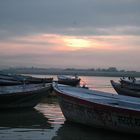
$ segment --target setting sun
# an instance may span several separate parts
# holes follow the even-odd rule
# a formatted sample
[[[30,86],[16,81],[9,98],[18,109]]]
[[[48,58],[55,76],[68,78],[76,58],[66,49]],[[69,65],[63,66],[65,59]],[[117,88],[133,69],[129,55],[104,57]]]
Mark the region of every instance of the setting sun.
[[[64,42],[65,42],[67,46],[72,47],[74,49],[79,49],[86,48],[91,46],[91,42],[84,39],[83,39],[69,38],[67,39],[65,39]]]

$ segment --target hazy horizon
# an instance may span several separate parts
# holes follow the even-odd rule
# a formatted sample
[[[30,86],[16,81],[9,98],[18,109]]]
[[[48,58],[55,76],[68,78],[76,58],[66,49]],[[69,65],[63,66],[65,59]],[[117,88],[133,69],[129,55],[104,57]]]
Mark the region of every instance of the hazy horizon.
[[[17,0],[5,0],[0,2],[0,68],[17,67],[27,67],[64,68],[102,68],[115,67],[120,70],[120,69],[140,71],[140,67],[139,63],[140,57],[139,53],[140,51],[140,20],[139,16],[140,12],[140,1],[136,0],[96,0],[50,0],[25,0],[21,1]]]
[[[16,69],[14,70],[18,69],[16,70],[21,69],[25,70],[23,69],[27,70],[30,69],[28,70],[32,69],[37,70],[41,69],[39,70],[43,69],[46,70],[44,69],[52,70],[50,69],[55,70],[86,70],[84,71],[88,70],[92,70],[91,71],[94,69],[96,71],[100,70],[99,71],[101,70],[102,71],[109,70],[111,68],[115,68],[118,72],[121,71],[130,72],[135,71],[136,72],[140,72],[140,71],[138,71],[127,69],[119,69],[115,67],[107,67],[109,68],[105,67],[107,68],[97,67],[98,68],[94,67],[88,68],[84,68],[80,67],[82,68],[67,67],[61,68],[63,67],[33,67],[35,66],[28,67],[24,66],[26,67],[10,67],[0,68],[0,70],[11,70],[9,69],[13,70]]]

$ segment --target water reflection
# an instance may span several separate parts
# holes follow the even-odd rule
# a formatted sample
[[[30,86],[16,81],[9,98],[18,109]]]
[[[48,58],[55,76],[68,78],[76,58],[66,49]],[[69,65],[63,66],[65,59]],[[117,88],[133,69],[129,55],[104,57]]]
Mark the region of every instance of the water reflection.
[[[112,79],[117,81],[120,79],[117,77],[103,77],[89,76],[81,76],[82,81],[84,81],[90,89],[103,91],[107,92],[116,93],[110,82],[111,79],[112,81]]]
[[[0,140],[22,140],[20,139],[29,140],[41,140],[39,139],[44,140],[47,138],[48,139],[54,136],[54,127],[48,122],[48,118],[45,117],[42,113],[35,109],[30,109],[32,110],[16,110],[6,111],[0,112]],[[50,135],[47,135],[48,131]]]
[[[63,124],[65,120],[64,116],[63,115],[59,106],[57,97],[49,97],[51,98],[46,98],[35,108],[38,110],[47,118],[48,118],[48,122],[53,125],[58,124]]]
[[[111,139],[116,140],[129,140],[133,139],[134,135],[131,135],[117,132],[111,131],[100,129],[90,127],[78,124],[65,121],[61,126],[56,133],[58,135],[54,137],[53,136],[52,140],[93,140],[91,139],[98,140],[113,140]]]
[[[9,128],[29,128],[33,129],[44,128],[51,129],[52,127],[50,123],[49,123],[47,118],[40,112],[35,109],[31,109],[29,110],[20,110],[4,111],[0,112],[0,128],[6,127]]]

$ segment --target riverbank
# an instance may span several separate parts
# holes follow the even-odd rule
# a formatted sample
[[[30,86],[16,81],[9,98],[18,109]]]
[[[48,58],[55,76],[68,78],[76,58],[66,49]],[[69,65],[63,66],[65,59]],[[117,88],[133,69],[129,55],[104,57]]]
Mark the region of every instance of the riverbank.
[[[7,69],[2,71],[9,73],[24,74],[34,74],[51,75],[74,75],[76,74],[80,76],[96,76],[113,77],[129,77],[127,76],[136,77],[140,77],[140,72],[132,71],[99,71],[84,69],[57,69],[49,68],[51,69],[39,68],[21,68],[17,69]]]

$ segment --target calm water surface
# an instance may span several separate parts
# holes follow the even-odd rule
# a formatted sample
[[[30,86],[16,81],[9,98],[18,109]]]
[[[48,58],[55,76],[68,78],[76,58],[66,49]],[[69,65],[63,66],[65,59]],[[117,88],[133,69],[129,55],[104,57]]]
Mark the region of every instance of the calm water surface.
[[[66,121],[65,120],[59,106],[57,99],[57,97],[51,97],[45,99],[33,109],[29,110],[19,110],[0,112],[0,140],[115,140],[126,140],[133,139],[134,136],[130,135],[122,134],[104,130],[100,129],[97,129],[86,126],[80,125],[81,124],[70,123]],[[111,79],[116,80],[118,80],[118,78],[112,77],[99,77],[85,76],[81,76],[82,81],[84,81],[87,85],[89,88],[93,89],[115,93],[114,89],[111,86],[110,81]],[[35,75],[38,77],[50,77],[50,76],[42,75]],[[55,80],[57,76],[52,76]]]

